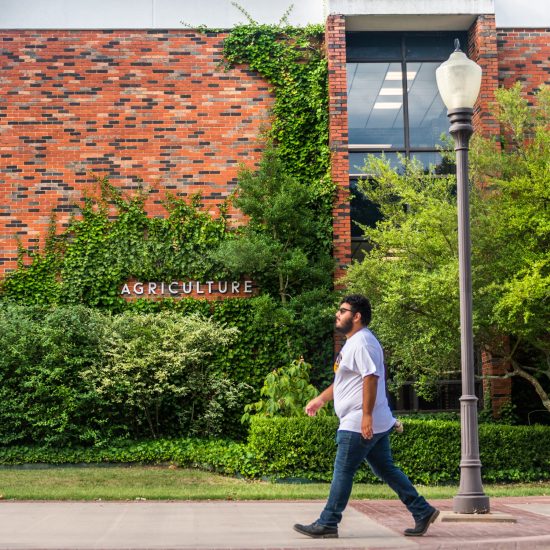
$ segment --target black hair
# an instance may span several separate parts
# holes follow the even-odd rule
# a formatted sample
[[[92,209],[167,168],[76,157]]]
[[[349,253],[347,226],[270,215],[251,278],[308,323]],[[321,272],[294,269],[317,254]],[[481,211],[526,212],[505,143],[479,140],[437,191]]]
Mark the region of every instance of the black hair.
[[[369,325],[371,321],[372,315],[371,309],[371,305],[369,301],[365,296],[358,294],[352,294],[345,297],[341,300],[340,304],[346,303],[350,305],[354,313],[360,313],[361,315],[362,323],[365,327]]]

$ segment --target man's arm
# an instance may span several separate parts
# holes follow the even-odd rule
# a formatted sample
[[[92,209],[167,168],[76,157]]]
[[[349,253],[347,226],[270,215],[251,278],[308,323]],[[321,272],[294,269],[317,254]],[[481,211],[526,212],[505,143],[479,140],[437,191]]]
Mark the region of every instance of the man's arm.
[[[310,401],[305,407],[305,411],[308,416],[315,416],[318,410],[326,403],[333,399],[333,383],[331,385],[315,398]]]
[[[373,423],[372,414],[376,399],[377,392],[378,376],[374,375],[368,375],[363,378],[363,390],[362,417],[361,432],[363,437],[370,440],[373,436]]]

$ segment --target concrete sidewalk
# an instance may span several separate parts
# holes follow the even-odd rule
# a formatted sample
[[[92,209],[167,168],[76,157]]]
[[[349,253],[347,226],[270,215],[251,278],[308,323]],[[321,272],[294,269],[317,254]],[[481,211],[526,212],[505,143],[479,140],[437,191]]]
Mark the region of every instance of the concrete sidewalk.
[[[308,523],[316,519],[323,505],[322,501],[286,502],[234,502],[220,501],[198,502],[165,502],[147,501],[125,502],[48,502],[0,501],[0,549],[112,550],[177,549],[255,549],[339,549],[356,550],[397,549],[442,550],[478,548],[500,550],[523,549],[550,549],[550,497],[491,499],[492,511],[513,515],[518,523],[443,523],[438,520],[423,538],[407,538],[401,535],[403,529],[413,524],[412,519],[400,502],[392,500],[353,501],[346,511],[340,529],[340,539],[313,540],[291,530],[294,522]],[[452,509],[452,500],[431,501],[443,511]]]

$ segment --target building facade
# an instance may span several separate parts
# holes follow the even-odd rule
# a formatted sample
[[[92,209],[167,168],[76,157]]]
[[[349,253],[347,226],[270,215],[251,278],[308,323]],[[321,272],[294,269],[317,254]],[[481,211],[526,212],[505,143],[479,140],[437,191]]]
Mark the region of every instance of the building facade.
[[[134,188],[139,181],[154,182],[160,193],[150,195],[150,215],[161,215],[160,189],[184,195],[200,191],[212,211],[234,189],[239,164],[253,166],[261,156],[260,131],[270,120],[273,95],[267,82],[243,65],[224,72],[220,67],[224,30],[246,21],[245,12],[262,23],[276,23],[289,7],[285,2],[241,1],[241,12],[227,0],[208,0],[204,4],[171,0],[101,0],[68,3],[63,0],[0,0],[0,87],[0,277],[16,267],[18,240],[32,249],[42,243],[52,211],[60,223],[67,223],[78,202],[93,182],[90,172],[106,176],[119,188]],[[513,0],[308,0],[296,4],[288,16],[290,24],[324,23],[329,73],[330,146],[332,154],[332,179],[339,185],[334,207],[334,251],[339,277],[364,244],[353,221],[370,222],[376,218],[376,209],[356,196],[350,203],[349,196],[365,154],[415,157],[426,163],[439,163],[437,147],[440,133],[448,129],[446,114],[435,84],[435,68],[448,57],[457,36],[470,57],[483,67],[483,82],[474,117],[476,131],[488,136],[499,134],[500,128],[490,111],[496,88],[522,81],[529,96],[543,83],[550,84],[550,15],[543,0],[525,6]],[[493,404],[509,398],[509,380],[491,384]],[[500,367],[484,356],[485,372],[498,374]],[[192,29],[201,25],[222,30],[201,34]]]

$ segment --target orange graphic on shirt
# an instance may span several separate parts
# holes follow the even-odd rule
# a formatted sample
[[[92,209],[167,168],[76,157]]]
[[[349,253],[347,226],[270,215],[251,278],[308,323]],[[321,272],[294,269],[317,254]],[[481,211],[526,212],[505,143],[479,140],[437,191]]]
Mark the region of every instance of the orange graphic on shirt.
[[[334,372],[336,373],[339,367],[340,362],[342,357],[341,354],[342,353],[339,353],[334,363],[333,368]]]

